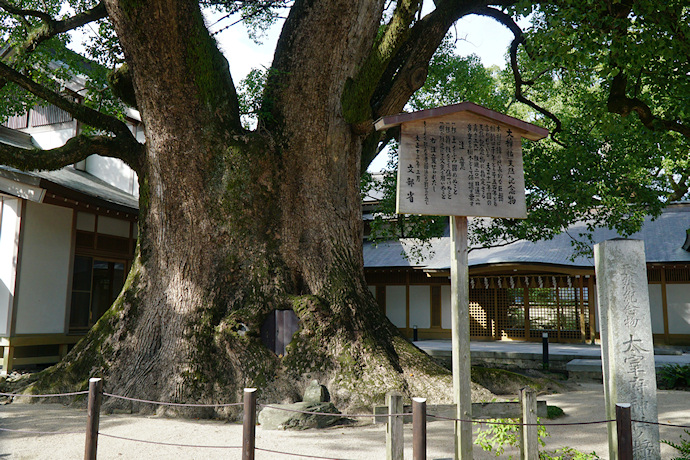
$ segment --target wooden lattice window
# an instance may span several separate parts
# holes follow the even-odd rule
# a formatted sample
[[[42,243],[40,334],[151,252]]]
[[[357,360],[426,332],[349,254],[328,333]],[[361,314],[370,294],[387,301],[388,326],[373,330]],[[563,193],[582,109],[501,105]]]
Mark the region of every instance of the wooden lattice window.
[[[690,283],[690,267],[675,267],[673,268],[665,268],[665,278],[667,283]]]

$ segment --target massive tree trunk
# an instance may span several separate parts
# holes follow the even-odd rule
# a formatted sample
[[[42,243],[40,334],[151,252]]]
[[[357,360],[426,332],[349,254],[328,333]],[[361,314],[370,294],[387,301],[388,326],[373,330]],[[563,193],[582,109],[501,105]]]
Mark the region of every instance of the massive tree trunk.
[[[138,255],[123,292],[107,314],[61,364],[48,370],[38,383],[41,388],[83,385],[90,375],[104,375],[108,392],[148,399],[191,402],[237,402],[243,387],[258,386],[262,400],[280,401],[298,398],[302,387],[314,378],[329,386],[336,403],[350,409],[381,400],[390,389],[426,396],[448,390],[449,374],[407,342],[381,312],[365,284],[363,275],[361,204],[359,190],[360,160],[364,138],[372,133],[346,121],[342,102],[347,82],[357,77],[373,46],[384,2],[367,0],[317,1],[297,1],[291,10],[277,48],[264,105],[266,109],[257,129],[251,132],[241,129],[235,91],[226,63],[206,30],[196,0],[139,1],[109,0],[105,3],[125,52],[147,137],[145,158],[140,160],[141,201]],[[259,330],[267,315],[275,309],[293,309],[301,323],[285,356],[276,356],[261,343]],[[126,404],[111,399],[108,404]]]

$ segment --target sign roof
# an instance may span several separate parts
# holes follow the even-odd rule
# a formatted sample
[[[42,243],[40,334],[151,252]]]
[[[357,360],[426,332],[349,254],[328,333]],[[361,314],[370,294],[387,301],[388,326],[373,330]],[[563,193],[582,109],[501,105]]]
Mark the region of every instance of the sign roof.
[[[518,119],[486,108],[471,102],[463,102],[461,103],[409,113],[402,113],[395,115],[380,118],[375,123],[375,128],[379,130],[391,128],[406,122],[421,120],[443,116],[461,112],[470,112],[474,114],[515,128],[522,137],[533,141],[542,139],[548,135],[549,131],[546,129]]]

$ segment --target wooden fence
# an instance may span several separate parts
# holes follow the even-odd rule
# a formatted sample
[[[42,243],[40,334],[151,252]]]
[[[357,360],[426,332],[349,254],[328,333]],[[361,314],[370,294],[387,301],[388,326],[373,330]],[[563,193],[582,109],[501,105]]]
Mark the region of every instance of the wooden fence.
[[[386,418],[386,460],[403,460],[403,425],[406,419],[411,416],[413,427],[413,460],[426,460],[426,432],[427,418],[474,423],[474,420],[461,420],[453,417],[455,406],[447,405],[427,406],[425,398],[412,398],[411,413],[405,412],[402,394],[388,394],[387,399],[387,414],[381,414],[382,410],[375,407],[373,417],[375,421]],[[520,403],[484,403],[472,406],[477,412],[474,419],[491,418],[519,418],[521,438],[520,446],[520,459],[525,460],[539,460],[537,427],[540,426],[536,417],[546,411],[545,403],[538,404],[534,390],[530,388],[523,388],[520,392]],[[86,438],[84,460],[96,460],[97,454],[99,415],[103,392],[103,379],[93,378],[89,383]],[[244,412],[243,423],[242,460],[255,460],[255,434],[257,405],[255,388],[246,388],[244,392],[243,405]],[[619,460],[633,460],[632,447],[631,409],[629,404],[618,404],[616,408],[616,419],[618,434],[618,444]],[[319,415],[334,415],[313,413]]]
[[[257,402],[255,388],[245,388],[243,402],[210,404],[190,404],[144,400],[104,393],[102,379],[95,378],[89,380],[89,390],[69,393],[42,395],[0,393],[0,396],[14,398],[18,397],[39,398],[77,396],[88,395],[87,419],[84,460],[96,460],[99,435],[122,440],[177,447],[239,449],[242,453],[241,460],[254,460],[256,451],[314,458],[333,458],[276,451],[260,448],[255,445]],[[574,423],[539,423],[536,417],[545,415],[546,407],[544,403],[538,403],[533,389],[525,388],[520,391],[519,403],[485,403],[473,405],[473,420],[464,420],[454,417],[455,405],[427,405],[425,398],[412,398],[411,413],[403,404],[403,397],[398,394],[387,394],[387,406],[375,407],[373,414],[346,415],[350,418],[360,417],[373,418],[374,423],[386,419],[386,460],[403,460],[403,424],[411,419],[413,430],[413,460],[426,460],[426,426],[428,420],[444,420],[459,423],[475,423],[479,420],[489,418],[518,418],[520,422],[488,421],[478,423],[520,426],[520,459],[539,460],[537,426],[568,426],[611,423],[615,421],[617,429],[618,460],[633,460],[632,423],[662,425],[688,429],[690,426],[631,420],[631,404],[616,404],[616,419]],[[244,406],[242,446],[208,446],[177,444],[146,440],[131,439],[99,432],[100,410],[103,396],[159,405],[195,407],[215,407]],[[78,434],[74,432],[46,432],[23,430],[16,430],[0,427],[0,432],[14,432],[35,435]],[[341,414],[304,412],[310,414],[341,418]],[[283,407],[260,405],[265,408],[269,407],[280,410],[290,410]]]

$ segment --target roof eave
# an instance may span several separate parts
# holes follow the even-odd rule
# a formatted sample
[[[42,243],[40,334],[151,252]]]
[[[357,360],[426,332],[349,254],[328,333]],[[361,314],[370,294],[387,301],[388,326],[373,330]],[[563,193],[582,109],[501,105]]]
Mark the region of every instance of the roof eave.
[[[486,108],[471,102],[464,102],[455,104],[408,113],[402,113],[395,115],[379,118],[374,124],[376,130],[388,129],[399,125],[405,122],[427,119],[427,118],[438,117],[466,111],[500,123],[508,125],[520,131],[521,136],[527,139],[535,141],[545,138],[550,132],[546,129],[504,114]]]

